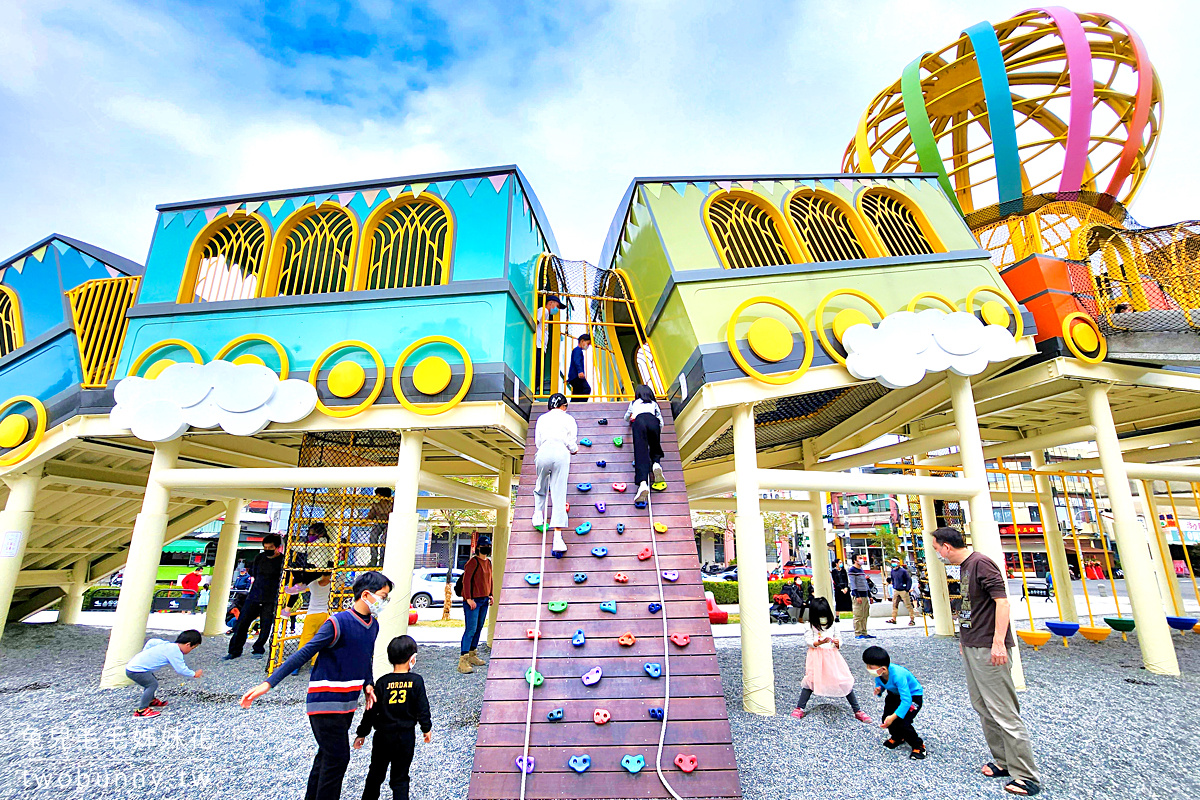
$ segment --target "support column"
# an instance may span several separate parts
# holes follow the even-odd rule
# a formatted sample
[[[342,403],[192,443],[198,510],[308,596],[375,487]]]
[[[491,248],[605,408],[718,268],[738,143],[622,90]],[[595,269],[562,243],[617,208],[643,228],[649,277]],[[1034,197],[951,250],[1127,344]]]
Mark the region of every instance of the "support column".
[[[155,479],[162,470],[176,468],[181,441],[177,440],[156,444],[140,512],[135,520],[120,592],[101,678],[101,688],[111,688],[130,684],[125,675],[125,664],[142,649],[168,520],[169,491]]]
[[[809,499],[802,502],[802,508],[810,515],[810,525],[812,576],[813,593],[826,599],[832,608],[836,607],[829,561],[823,513],[824,509],[820,492],[809,492]]]
[[[39,484],[43,468],[39,466],[25,473],[5,478],[9,493],[4,511],[0,515],[0,637],[7,618],[32,527]]]
[[[938,527],[934,498],[927,495],[919,495],[920,510],[923,528],[922,537],[936,634],[940,636],[953,636],[955,633],[952,610],[948,589],[948,582],[945,566],[935,554],[935,541],[931,533]],[[917,475],[929,475],[929,471],[918,471]]]
[[[492,646],[495,623],[497,617],[506,563],[512,514],[515,504],[506,511],[497,511],[497,517],[492,544],[493,601],[489,608],[487,623],[487,646]],[[512,480],[514,468],[513,458],[503,457],[497,485],[497,492],[503,496],[511,498]]]
[[[1174,614],[1175,592],[1178,588],[1177,584],[1168,580],[1168,574],[1163,559],[1157,532],[1162,529],[1159,520],[1159,510],[1154,495],[1153,481],[1139,481],[1134,483],[1145,511],[1145,533],[1159,592],[1160,601],[1165,613]]]
[[[77,561],[72,565],[72,580],[67,593],[61,602],[57,622],[61,624],[78,624],[79,616],[82,610],[83,596],[86,589],[89,565],[89,561],[85,558]]]
[[[1090,420],[1096,431],[1095,436],[1100,463],[1113,513],[1114,531],[1144,664],[1150,672],[1177,676],[1180,672],[1170,630],[1154,587],[1152,562],[1142,532],[1139,528],[1115,426],[1107,397],[1108,385],[1085,384],[1082,390],[1088,405]]]
[[[225,502],[225,518],[219,535],[217,551],[209,588],[209,603],[203,632],[204,636],[218,636],[226,630],[226,613],[240,536],[241,515],[244,503],[243,499],[232,499]]]
[[[983,488],[969,498],[968,505],[973,549],[990,557],[1005,575],[1005,562],[999,530],[994,518],[987,480],[986,466],[971,385],[968,378],[948,373],[948,380],[957,431],[964,476]],[[1010,671],[1017,691],[1026,689],[1019,648],[1014,645],[1010,652]],[[1009,597],[1010,610],[1014,606]],[[1016,629],[1010,620],[1010,628]],[[1007,597],[1007,581],[1005,583]]]
[[[419,517],[417,511],[418,485],[421,468],[424,432],[403,431],[399,449],[393,510],[389,517],[381,572],[395,584],[390,593],[391,600],[378,619],[380,627],[374,655],[374,675],[379,676],[392,669],[386,654],[387,645],[393,638],[407,633],[418,530]]]
[[[775,714],[774,680],[767,590],[764,526],[759,503],[760,493],[757,460],[753,403],[734,406],[732,414],[732,429],[735,463],[736,512],[735,525],[739,580],[739,604],[743,681],[743,707],[746,712],[769,716]]]
[[[1043,450],[1034,448],[1030,453],[1032,467],[1035,471],[1034,484],[1045,538],[1048,545],[1052,576],[1060,607],[1065,621],[1078,623],[1079,619],[1071,579],[1065,544],[1058,522],[1051,489],[1051,482],[1049,476],[1035,472],[1046,464]]]

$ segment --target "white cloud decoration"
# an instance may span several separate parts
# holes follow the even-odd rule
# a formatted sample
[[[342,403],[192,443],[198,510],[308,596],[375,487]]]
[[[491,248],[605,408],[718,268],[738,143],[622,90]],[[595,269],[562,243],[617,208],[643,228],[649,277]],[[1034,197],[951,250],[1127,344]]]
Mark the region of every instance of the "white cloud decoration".
[[[158,442],[176,439],[191,427],[206,429],[220,428],[231,435],[248,436],[256,434],[273,422],[290,423],[304,419],[315,410],[317,399],[316,389],[304,380],[280,380],[272,370],[260,364],[239,364],[218,360],[203,365],[185,362],[170,365],[152,380],[131,375],[121,380],[115,388],[116,404],[110,413],[110,421],[120,428],[130,430],[141,440]]]
[[[1019,355],[1015,339],[1010,331],[998,325],[985,325],[972,314],[961,312],[947,313],[938,309],[928,309],[918,312],[901,311],[886,316],[877,327],[867,324],[854,325],[845,331],[842,342],[847,352],[846,367],[853,376],[862,380],[876,380],[884,386],[894,389],[916,384],[928,373],[950,371],[962,376],[977,375],[990,363],[1008,360]]]

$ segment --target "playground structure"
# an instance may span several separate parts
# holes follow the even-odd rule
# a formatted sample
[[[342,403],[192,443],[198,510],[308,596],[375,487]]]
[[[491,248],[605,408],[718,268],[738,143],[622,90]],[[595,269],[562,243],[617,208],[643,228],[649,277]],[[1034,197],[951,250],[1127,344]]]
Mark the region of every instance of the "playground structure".
[[[1165,527],[1139,525],[1131,480],[1149,519],[1192,513],[1200,506],[1200,376],[1171,367],[1200,360],[1190,329],[1199,318],[1193,222],[1142,230],[1123,211],[1149,168],[1161,123],[1161,90],[1137,34],[1107,16],[1048,10],[972,27],[949,47],[918,59],[866,111],[840,173],[635,178],[614,215],[598,266],[563,261],[529,182],[512,166],[161,205],[146,266],[55,234],[0,264],[0,501],[0,615],[11,622],[60,601],[60,621],[76,620],[85,587],[125,569],[101,685],[123,684],[125,662],[141,648],[162,545],[224,514],[205,633],[222,632],[242,502],[254,498],[292,503],[288,568],[329,566],[340,575],[376,562],[407,598],[414,564],[418,509],[472,507],[496,511],[492,659],[471,796],[536,797],[540,786],[581,797],[621,796],[631,779],[646,798],[688,785],[688,796],[738,796],[723,702],[706,703],[704,734],[679,740],[680,706],[662,684],[622,674],[630,709],[662,699],[663,719],[642,720],[565,721],[576,743],[599,746],[589,723],[610,743],[584,766],[536,758],[553,724],[541,707],[560,698],[575,713],[597,695],[552,695],[575,667],[573,632],[601,623],[570,610],[600,600],[592,585],[556,583],[577,565],[531,566],[540,548],[527,520],[511,514],[528,502],[531,420],[548,390],[562,387],[569,348],[586,331],[595,342],[588,364],[596,400],[622,401],[646,381],[667,404],[672,520],[661,537],[616,494],[572,504],[572,526],[588,524],[633,585],[611,586],[619,610],[650,585],[631,578],[632,542],[661,544],[670,569],[678,580],[662,587],[665,624],[639,616],[593,639],[621,671],[634,660],[700,676],[711,700],[716,675],[687,510],[735,510],[745,710],[775,714],[761,510],[806,512],[823,542],[823,492],[870,492],[914,497],[927,553],[939,499],[961,504],[973,548],[1005,563],[992,503],[1087,491],[1111,523],[1131,613],[1106,624],[1133,630],[1148,670],[1178,674],[1172,629],[1191,619],[1173,580]],[[550,323],[550,386],[538,385],[535,316],[552,293],[567,304]],[[928,571],[937,634],[954,632],[946,574],[935,562]],[[1057,586],[1069,586],[1064,535],[1048,513],[1043,539]],[[409,626],[406,604],[393,602],[383,613],[376,671],[387,668],[382,646]],[[1046,448],[1094,441],[1098,457],[1046,467]],[[553,589],[574,624],[555,623],[529,593]],[[658,648],[656,660],[623,655],[616,628]],[[367,514],[375,486],[394,488],[394,505],[384,521]],[[1005,479],[991,484],[987,462],[1027,454],[1031,469],[992,468]],[[688,619],[690,645],[668,644],[672,620]],[[584,447],[575,472],[603,489],[611,480],[595,476]],[[314,520],[331,528],[330,545],[302,541]],[[610,407],[611,433],[585,428],[597,444],[618,434],[619,407]],[[832,599],[829,571],[814,569],[815,590]],[[713,789],[691,780],[691,768],[721,774]],[[608,539],[607,520],[629,513],[627,531]],[[1063,602],[1060,623],[1080,623],[1072,603]],[[542,639],[522,637],[540,611]],[[606,469],[630,480],[623,456]],[[370,529],[383,525],[387,545],[372,544]],[[887,434],[898,441],[859,451]],[[454,479],[485,477],[488,489]],[[794,500],[761,499],[777,489]]]

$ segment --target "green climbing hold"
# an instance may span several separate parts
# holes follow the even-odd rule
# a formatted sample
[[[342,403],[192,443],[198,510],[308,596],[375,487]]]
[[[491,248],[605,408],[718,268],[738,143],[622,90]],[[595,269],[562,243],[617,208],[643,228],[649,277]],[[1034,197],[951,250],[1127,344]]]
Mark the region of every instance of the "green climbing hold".
[[[528,683],[535,687],[542,685],[544,681],[543,675],[531,668],[526,672],[525,677]]]
[[[551,601],[548,605],[549,610],[553,613],[560,613],[564,611],[568,608],[568,601]]]
[[[621,447],[623,444],[623,439],[620,435],[613,437],[613,444],[618,447]]]

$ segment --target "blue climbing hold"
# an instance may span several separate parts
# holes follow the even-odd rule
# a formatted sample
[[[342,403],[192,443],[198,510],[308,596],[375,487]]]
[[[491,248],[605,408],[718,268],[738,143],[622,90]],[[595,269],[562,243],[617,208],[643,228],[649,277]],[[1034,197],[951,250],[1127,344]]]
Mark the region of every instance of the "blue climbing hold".
[[[604,460],[598,460],[596,463],[597,466],[601,468],[605,468],[606,466],[606,461]]]
[[[621,760],[621,765],[631,774],[638,774],[645,766],[645,759],[643,755],[639,754],[637,755],[625,755]]]
[[[562,721],[564,714],[564,708],[556,708],[548,713],[547,716],[548,721]]]
[[[585,522],[575,528],[575,533],[578,535],[586,535],[592,530],[592,526],[591,522]]]
[[[643,668],[650,677],[656,679],[662,676],[662,666],[658,663],[646,663]]]
[[[579,492],[586,492],[590,491],[592,487],[592,483],[579,483],[576,487]]]
[[[569,767],[577,773],[581,774],[586,771],[591,766],[591,760],[587,754],[571,756],[568,762]]]
[[[591,447],[592,443],[590,439],[584,438],[579,441],[580,445],[587,447]]]
[[[606,512],[606,503],[602,502],[596,502],[595,506],[598,513],[603,514]]]
[[[615,601],[608,601],[600,603],[600,610],[606,612],[615,614],[617,611],[617,609]]]
[[[679,573],[676,571],[664,571],[662,574],[663,579],[669,582],[676,582],[679,577]]]
[[[662,610],[662,605],[656,602],[652,602],[648,605],[648,609],[650,613],[655,614]]]
[[[597,422],[598,425],[606,425],[609,423],[608,422],[607,418],[600,418]]]
[[[583,629],[578,629],[571,640],[572,645],[576,647],[580,647],[584,645],[586,641],[585,635]]]
[[[643,500],[634,502],[635,508],[640,509],[645,509],[647,506],[647,502]]]
[[[535,757],[531,756],[527,757],[523,756],[518,756],[515,761],[517,768],[527,774],[531,774],[535,768]]]
[[[625,527],[624,523],[618,523],[616,527],[616,532],[619,534],[623,534],[625,531]]]
[[[660,707],[653,707],[649,709],[649,715],[652,719],[657,720],[662,720],[664,716],[664,709]]]
[[[587,579],[586,573],[578,572],[574,574],[573,579],[576,584],[580,584],[584,583]]]
[[[598,558],[602,558],[607,556],[608,552],[607,548],[602,546],[596,546],[591,551],[592,555]]]
[[[533,573],[525,574],[525,580],[529,585],[533,586],[537,586],[541,582],[541,578],[540,574]]]

